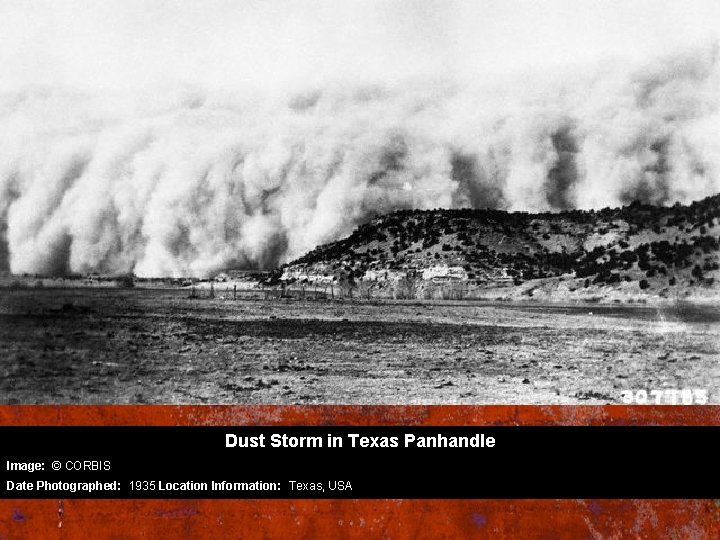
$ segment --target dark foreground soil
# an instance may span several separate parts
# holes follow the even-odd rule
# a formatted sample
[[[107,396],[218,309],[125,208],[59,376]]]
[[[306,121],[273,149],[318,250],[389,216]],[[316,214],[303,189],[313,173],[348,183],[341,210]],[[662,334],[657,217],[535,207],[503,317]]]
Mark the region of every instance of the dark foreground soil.
[[[711,402],[720,402],[720,308],[684,306],[652,307],[584,305],[575,306],[499,303],[354,303],[337,301],[190,299],[184,290],[112,289],[0,289],[0,403],[512,403],[620,403],[623,390],[708,389]]]

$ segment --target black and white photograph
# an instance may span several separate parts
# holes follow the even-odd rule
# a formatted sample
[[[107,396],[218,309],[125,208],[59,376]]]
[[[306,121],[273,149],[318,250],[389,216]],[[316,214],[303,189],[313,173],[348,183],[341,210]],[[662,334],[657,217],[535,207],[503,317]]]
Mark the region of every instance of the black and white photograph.
[[[0,0],[0,404],[720,404],[720,1],[701,0]]]

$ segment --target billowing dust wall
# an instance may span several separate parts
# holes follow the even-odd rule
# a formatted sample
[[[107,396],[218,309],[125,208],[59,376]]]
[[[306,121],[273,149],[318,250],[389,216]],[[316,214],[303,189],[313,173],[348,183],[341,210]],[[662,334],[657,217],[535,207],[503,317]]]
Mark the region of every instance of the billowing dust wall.
[[[0,97],[0,268],[18,272],[61,273],[70,271],[131,272],[142,276],[202,275],[224,267],[269,268],[299,255],[318,244],[335,240],[376,214],[403,208],[463,207],[538,210],[614,206],[637,200],[659,204],[688,202],[720,191],[720,73],[717,47],[709,47],[635,66],[607,64],[590,70],[461,84],[427,79],[361,86],[343,85],[289,89],[269,95],[250,92],[208,92],[190,89],[150,95],[72,92],[53,87],[4,91]]]

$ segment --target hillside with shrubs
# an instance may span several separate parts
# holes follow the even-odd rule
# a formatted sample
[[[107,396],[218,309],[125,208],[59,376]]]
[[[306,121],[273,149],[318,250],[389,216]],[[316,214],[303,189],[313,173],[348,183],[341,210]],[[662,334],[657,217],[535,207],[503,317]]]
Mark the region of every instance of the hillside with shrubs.
[[[470,209],[404,210],[374,218],[340,241],[320,246],[280,269],[285,279],[291,281],[343,281],[352,284],[364,281],[386,280],[455,281],[465,282],[480,290],[502,284],[506,294],[525,296],[563,294],[604,298],[641,296],[672,297],[703,296],[717,291],[720,257],[720,194],[690,204],[659,207],[635,202],[625,207],[545,213],[512,212]]]

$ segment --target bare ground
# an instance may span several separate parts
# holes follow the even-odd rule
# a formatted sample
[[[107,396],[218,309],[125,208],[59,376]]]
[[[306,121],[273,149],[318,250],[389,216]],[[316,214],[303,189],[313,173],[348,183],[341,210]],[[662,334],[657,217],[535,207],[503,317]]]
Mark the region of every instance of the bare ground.
[[[186,290],[112,289],[0,289],[0,403],[405,403],[619,403],[623,389],[707,388],[711,402],[720,403],[720,307],[711,306],[658,306],[522,304],[495,302],[413,302],[355,303],[336,301],[189,299]]]

